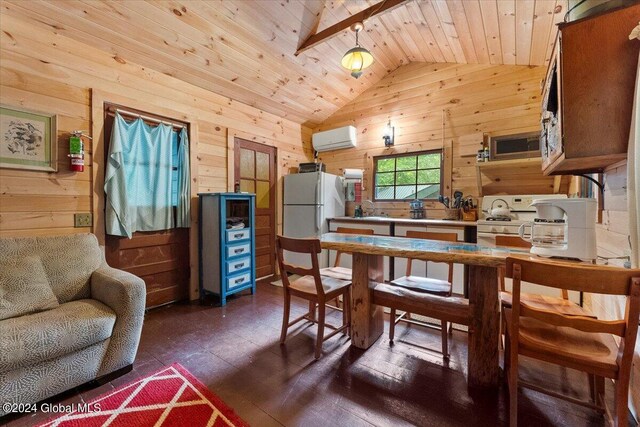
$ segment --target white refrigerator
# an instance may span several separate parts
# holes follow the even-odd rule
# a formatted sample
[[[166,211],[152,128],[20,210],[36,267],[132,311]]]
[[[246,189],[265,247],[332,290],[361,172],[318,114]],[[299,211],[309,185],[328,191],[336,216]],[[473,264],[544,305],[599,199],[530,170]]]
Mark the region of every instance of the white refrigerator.
[[[322,172],[313,172],[311,173],[291,174],[284,176],[284,186],[283,201],[284,205],[283,218],[283,233],[285,237],[304,238],[313,238],[329,231],[327,218],[340,217],[345,215],[345,207],[344,186],[342,177]],[[285,259],[291,263],[311,267],[310,256],[289,253],[285,251]],[[318,257],[320,267],[328,267],[328,251],[324,249]]]

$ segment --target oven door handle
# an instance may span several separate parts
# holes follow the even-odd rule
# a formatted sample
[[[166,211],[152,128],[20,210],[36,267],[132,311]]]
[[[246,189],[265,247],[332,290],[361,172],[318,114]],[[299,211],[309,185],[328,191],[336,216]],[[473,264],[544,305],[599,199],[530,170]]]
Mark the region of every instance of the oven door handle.
[[[480,232],[480,231],[476,233],[478,237],[485,237],[494,238],[497,236],[517,236],[517,234],[509,233],[505,233],[485,232]]]
[[[477,236],[486,237],[494,237],[496,234],[497,233],[483,232],[478,231],[477,234]]]

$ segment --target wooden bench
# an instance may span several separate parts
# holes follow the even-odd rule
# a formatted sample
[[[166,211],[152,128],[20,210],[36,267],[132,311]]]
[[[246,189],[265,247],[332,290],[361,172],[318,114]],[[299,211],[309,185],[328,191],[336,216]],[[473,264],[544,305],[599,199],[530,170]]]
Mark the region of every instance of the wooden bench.
[[[389,285],[382,283],[378,283],[373,290],[373,304],[389,307],[394,307],[399,310],[405,311],[428,317],[435,318],[458,324],[469,326],[471,322],[471,312],[468,300],[462,297],[452,296],[446,297],[417,292],[412,291],[408,289]]]

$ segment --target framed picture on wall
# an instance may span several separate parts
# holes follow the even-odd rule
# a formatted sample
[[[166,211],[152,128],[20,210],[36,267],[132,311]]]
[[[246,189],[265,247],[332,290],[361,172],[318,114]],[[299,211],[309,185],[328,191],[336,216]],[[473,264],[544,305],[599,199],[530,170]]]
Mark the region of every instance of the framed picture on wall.
[[[6,106],[0,106],[0,167],[27,170],[33,170],[53,172],[57,172],[57,118],[56,114],[50,114]]]

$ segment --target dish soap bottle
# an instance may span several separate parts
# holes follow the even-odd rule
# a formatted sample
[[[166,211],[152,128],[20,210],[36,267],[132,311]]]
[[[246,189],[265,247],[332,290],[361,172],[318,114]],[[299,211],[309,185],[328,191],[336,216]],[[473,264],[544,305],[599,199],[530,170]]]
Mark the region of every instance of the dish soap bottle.
[[[355,208],[354,214],[354,218],[361,218],[363,217],[363,213],[362,206],[360,205],[356,205]]]

